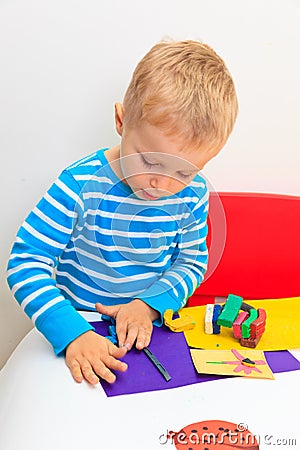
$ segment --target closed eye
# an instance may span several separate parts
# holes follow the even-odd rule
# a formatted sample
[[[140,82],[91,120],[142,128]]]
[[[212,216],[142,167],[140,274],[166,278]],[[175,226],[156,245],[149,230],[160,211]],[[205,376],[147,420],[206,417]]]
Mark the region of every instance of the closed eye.
[[[141,155],[142,161],[145,166],[145,167],[150,168],[155,167],[153,166],[157,166],[160,164],[156,163],[151,163],[144,158],[145,157]]]
[[[179,176],[184,179],[187,179],[192,177],[193,176],[195,175],[193,173],[185,174],[181,172],[178,172]]]

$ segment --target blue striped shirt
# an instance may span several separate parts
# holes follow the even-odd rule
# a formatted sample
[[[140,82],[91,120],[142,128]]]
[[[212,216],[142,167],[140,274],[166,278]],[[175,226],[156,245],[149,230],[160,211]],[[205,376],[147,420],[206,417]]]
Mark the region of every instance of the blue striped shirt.
[[[126,303],[138,297],[160,313],[160,318],[154,323],[160,326],[165,309],[179,310],[202,281],[206,270],[208,253],[206,243],[208,203],[208,193],[205,181],[199,174],[178,194],[152,201],[138,198],[128,186],[120,180],[110,166],[103,149],[96,152],[70,166],[64,170],[25,220],[18,232],[8,264],[8,283],[16,299],[35,325],[51,343],[56,354],[61,353],[71,341],[83,333],[93,328],[76,310],[94,310],[96,301],[108,305]]]

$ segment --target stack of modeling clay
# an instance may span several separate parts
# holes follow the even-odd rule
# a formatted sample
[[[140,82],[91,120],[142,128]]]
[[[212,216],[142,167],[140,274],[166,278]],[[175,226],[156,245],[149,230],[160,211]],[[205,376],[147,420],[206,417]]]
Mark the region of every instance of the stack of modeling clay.
[[[205,322],[205,333],[210,334],[220,334],[222,326],[233,329],[234,338],[239,339],[240,345],[251,348],[255,348],[264,333],[266,324],[266,311],[261,308],[256,309],[248,304],[243,302],[243,298],[232,294],[230,294],[224,304],[210,304],[206,305]]]

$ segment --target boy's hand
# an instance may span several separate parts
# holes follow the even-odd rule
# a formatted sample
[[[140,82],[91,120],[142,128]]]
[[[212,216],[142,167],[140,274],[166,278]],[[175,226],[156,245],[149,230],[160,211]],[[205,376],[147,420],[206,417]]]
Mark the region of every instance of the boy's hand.
[[[117,359],[126,355],[126,348],[119,348],[112,344],[109,340],[104,337],[99,335],[93,331],[88,331],[81,335],[69,344],[66,350],[66,363],[70,370],[74,379],[78,382],[82,382],[84,377],[90,384],[97,384],[99,381],[99,377],[110,383],[114,382],[116,377],[111,371],[110,369],[124,371],[127,369],[127,364]]]
[[[140,350],[148,346],[150,342],[153,328],[152,322],[159,317],[159,313],[144,302],[138,299],[135,299],[126,304],[122,304],[111,306],[106,306],[99,303],[95,305],[98,312],[109,316],[115,319],[116,323],[116,330],[120,347],[126,347],[129,351],[136,340],[136,348]]]

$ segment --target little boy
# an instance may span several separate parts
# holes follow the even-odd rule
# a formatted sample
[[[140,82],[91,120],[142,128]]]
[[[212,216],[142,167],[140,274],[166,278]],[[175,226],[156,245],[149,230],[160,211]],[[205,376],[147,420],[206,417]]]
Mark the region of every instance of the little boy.
[[[99,150],[65,169],[26,219],[18,232],[8,265],[8,282],[16,299],[38,329],[51,343],[57,355],[64,353],[67,364],[75,380],[81,382],[83,378],[94,385],[99,377],[113,383],[116,377],[112,370],[126,371],[127,365],[119,359],[134,345],[140,350],[150,343],[153,323],[161,326],[165,309],[179,310],[203,280],[207,265],[206,237],[207,233],[208,193],[205,180],[198,174],[208,161],[218,154],[231,133],[238,109],[234,83],[222,59],[207,45],[194,41],[163,42],[154,46],[138,64],[124,98],[124,102],[115,104],[115,121],[117,131],[121,138],[120,146]],[[96,310],[115,319],[119,347],[114,346],[108,339],[95,333],[92,326],[76,310]]]

